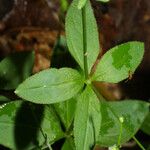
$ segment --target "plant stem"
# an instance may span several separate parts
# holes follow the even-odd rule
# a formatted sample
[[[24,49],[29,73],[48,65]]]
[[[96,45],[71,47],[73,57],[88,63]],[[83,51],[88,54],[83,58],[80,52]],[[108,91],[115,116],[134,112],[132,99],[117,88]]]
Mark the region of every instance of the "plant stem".
[[[137,140],[135,136],[133,138],[134,140],[142,150],[146,150],[141,143]]]
[[[87,57],[88,53],[87,55],[87,36],[86,29],[87,31],[86,22],[86,10],[85,6],[86,8],[86,4],[82,9],[81,12],[82,10],[82,20],[83,34],[83,50],[84,64],[84,69],[85,79],[88,79],[88,70]]]

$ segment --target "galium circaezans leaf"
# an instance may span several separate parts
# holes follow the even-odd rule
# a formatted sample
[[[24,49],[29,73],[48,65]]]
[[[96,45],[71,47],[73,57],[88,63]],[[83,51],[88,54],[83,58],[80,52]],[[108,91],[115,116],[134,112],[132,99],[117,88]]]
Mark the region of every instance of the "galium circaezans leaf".
[[[59,102],[61,102],[69,99],[76,95],[82,88],[84,86],[84,82],[80,74],[76,70],[68,68],[63,68],[61,69],[48,69],[40,72],[30,77],[21,84],[18,87],[15,92],[18,96],[24,99],[35,103],[48,104]]]
[[[70,52],[75,59],[83,70],[84,68],[84,55],[87,55],[88,72],[90,73],[92,67],[97,57],[100,50],[99,45],[99,41],[97,27],[96,22],[91,5],[89,0],[86,3],[84,7],[86,16],[86,30],[85,28],[86,34],[86,42],[87,52],[86,54],[82,54],[84,53],[83,46],[84,48],[83,37],[83,33],[82,10],[79,10],[78,7],[78,0],[74,0],[70,6],[70,7],[67,14],[66,21],[66,26],[65,24],[66,32],[67,44]]]
[[[130,42],[126,43],[116,46],[108,51],[109,52],[106,52],[98,64],[95,72],[93,76],[93,80],[100,81],[108,82],[112,83],[116,83],[121,81],[131,76],[135,71],[138,66],[142,60],[144,52],[144,44],[140,42],[134,41],[136,42]]]
[[[90,86],[87,86],[85,90],[77,99],[77,103],[75,115],[74,126],[74,130],[75,142],[76,150],[90,150],[96,143],[98,139],[101,123],[101,117],[100,104],[99,100]]]

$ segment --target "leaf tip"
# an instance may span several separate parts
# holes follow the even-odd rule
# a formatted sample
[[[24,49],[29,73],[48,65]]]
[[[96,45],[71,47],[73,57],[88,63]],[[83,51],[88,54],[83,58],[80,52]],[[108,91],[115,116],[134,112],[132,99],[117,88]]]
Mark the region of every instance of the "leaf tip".
[[[15,90],[14,93],[17,94],[20,92],[17,90]]]

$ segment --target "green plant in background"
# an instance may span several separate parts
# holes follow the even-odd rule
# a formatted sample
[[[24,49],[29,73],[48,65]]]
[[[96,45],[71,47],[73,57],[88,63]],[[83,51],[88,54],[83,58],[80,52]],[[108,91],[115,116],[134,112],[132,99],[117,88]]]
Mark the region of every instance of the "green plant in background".
[[[96,22],[91,5],[89,0],[73,0],[73,1],[69,8],[66,18],[66,35],[68,47],[70,52],[81,68],[78,70],[66,68],[57,69],[53,68],[42,71],[30,77],[26,76],[17,82],[19,85],[15,91],[16,95],[23,99],[7,102],[5,97],[2,97],[4,105],[0,105],[0,144],[13,149],[43,149],[47,148],[52,149],[52,144],[61,139],[65,139],[61,149],[64,150],[88,150],[93,149],[95,145],[99,145],[113,149],[119,149],[122,144],[133,138],[142,149],[145,149],[134,136],[140,128],[145,119],[149,112],[149,103],[136,100],[125,100],[121,102],[108,102],[98,93],[93,85],[94,81],[117,83],[129,77],[129,73],[134,73],[143,58],[144,48],[143,43],[135,41],[130,42],[119,45],[109,50],[101,59],[96,68],[95,73],[91,70],[98,56],[100,50],[98,34]],[[2,81],[4,66],[6,68],[10,66],[8,57],[5,61],[0,62],[0,76]],[[17,76],[26,68],[30,67],[24,65],[18,72]],[[11,73],[7,80],[11,79]],[[25,78],[27,78],[24,82],[20,84]],[[17,64],[12,67],[17,67]]]

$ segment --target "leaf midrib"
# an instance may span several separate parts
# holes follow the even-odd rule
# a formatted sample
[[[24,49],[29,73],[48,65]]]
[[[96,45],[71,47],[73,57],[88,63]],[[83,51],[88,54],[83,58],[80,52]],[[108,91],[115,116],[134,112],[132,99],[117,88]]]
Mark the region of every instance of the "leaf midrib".
[[[49,88],[57,86],[63,86],[65,84],[69,84],[67,83],[71,84],[72,82],[72,84],[78,82],[76,83],[81,82],[82,84],[82,80],[78,80],[80,79],[76,80],[73,80],[61,82],[62,83],[56,83],[58,84],[54,83],[49,85],[43,84],[45,85],[34,86],[26,88],[21,88],[24,89],[32,89],[45,88]],[[84,82],[83,81],[83,83],[84,83]],[[47,87],[44,87],[45,86]]]

